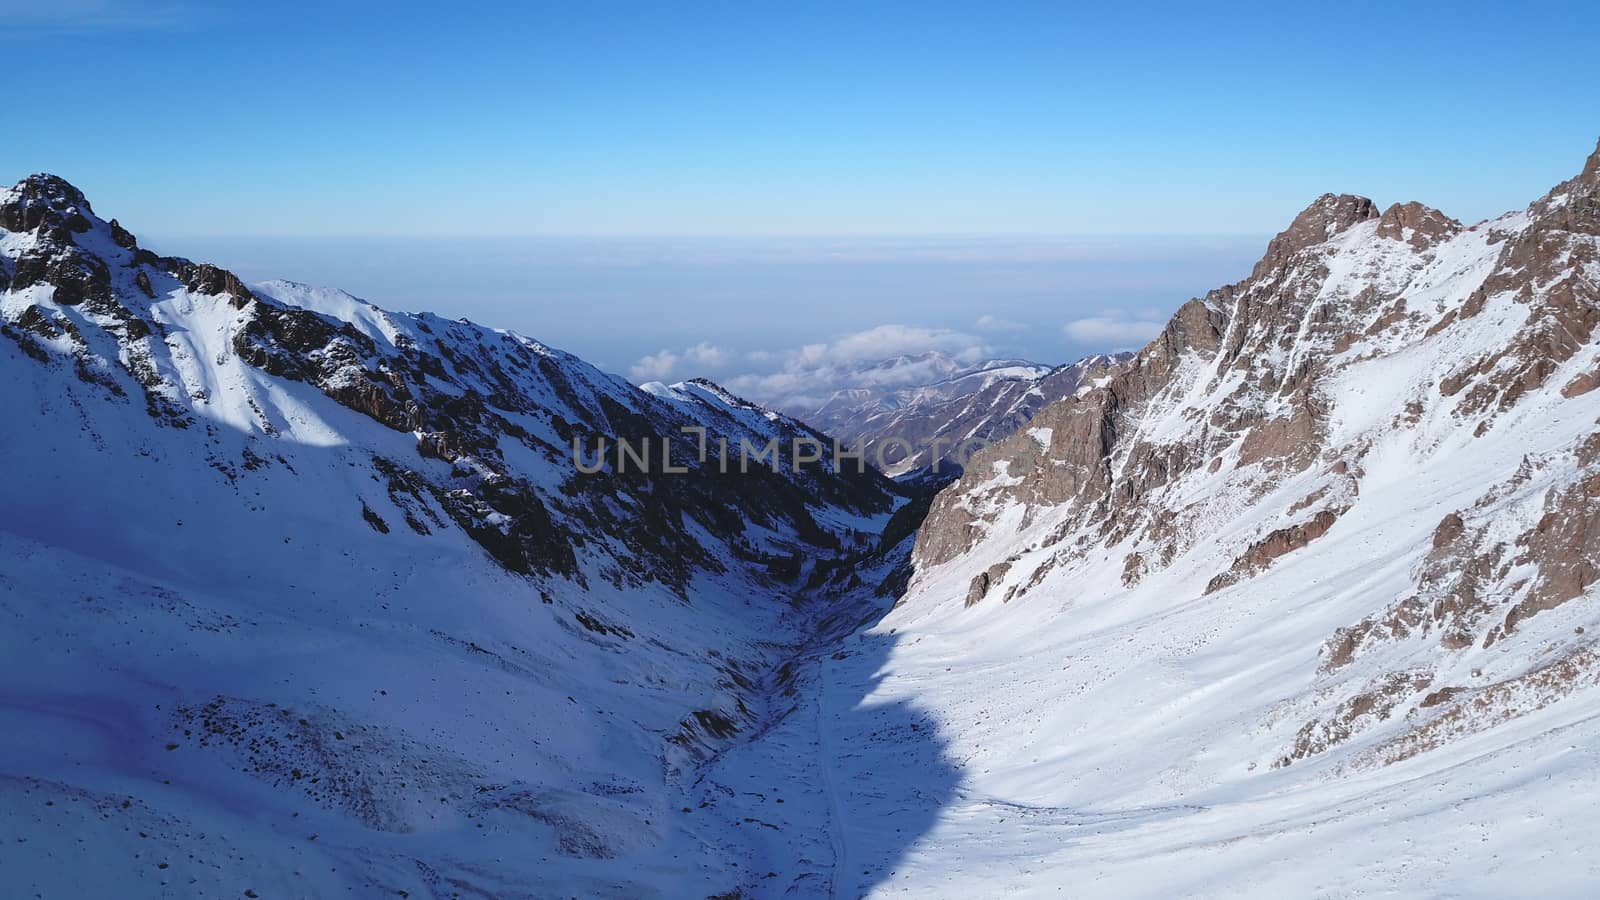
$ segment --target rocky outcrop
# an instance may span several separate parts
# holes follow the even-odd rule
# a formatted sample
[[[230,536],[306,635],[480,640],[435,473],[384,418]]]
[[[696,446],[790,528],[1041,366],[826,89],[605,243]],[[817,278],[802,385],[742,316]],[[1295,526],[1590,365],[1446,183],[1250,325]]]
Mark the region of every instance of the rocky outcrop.
[[[1516,555],[1512,560],[1513,566],[1532,567],[1535,571],[1520,599],[1506,612],[1502,621],[1483,638],[1486,647],[1514,632],[1523,621],[1585,595],[1600,578],[1600,433],[1595,433],[1574,451],[1579,473],[1571,482],[1549,490],[1545,497],[1543,511],[1536,524],[1515,538]]]
[[[1391,205],[1379,219],[1376,233],[1379,237],[1407,242],[1416,249],[1426,249],[1459,233],[1462,229],[1462,223],[1432,208],[1413,201]]]
[[[1384,675],[1362,689],[1359,693],[1341,703],[1325,718],[1310,721],[1301,726],[1289,753],[1275,762],[1273,766],[1280,768],[1323,752],[1347,741],[1362,731],[1386,720],[1431,682],[1431,673],[1424,671],[1403,671]]]
[[[1390,765],[1537,712],[1582,690],[1600,685],[1600,648],[1590,643],[1562,650],[1560,658],[1513,677],[1482,686],[1443,686],[1429,693],[1407,711],[1400,732],[1367,751],[1361,763],[1367,765]]]
[[[210,264],[195,264],[186,260],[176,259],[169,262],[171,272],[181,280],[190,291],[197,294],[226,296],[236,308],[241,308],[255,297],[239,278],[231,272]]]
[[[990,567],[973,578],[965,602],[965,606],[970,607],[975,605],[987,596],[993,586],[1003,579],[1010,568],[1010,562],[1001,562]]]
[[[93,210],[81,191],[61,178],[46,174],[35,174],[24,179],[0,199],[0,228],[12,232],[41,232],[58,239],[62,236],[89,231]]]
[[[11,289],[21,290],[37,285],[52,287],[52,300],[62,305],[73,306],[92,300],[106,307],[112,303],[109,272],[103,261],[75,251],[71,245],[51,240],[43,241],[31,251],[17,258]]]
[[[1307,521],[1275,530],[1253,544],[1234,563],[1230,570],[1219,574],[1208,583],[1205,593],[1211,594],[1267,569],[1277,558],[1305,547],[1328,532],[1344,510],[1324,509]]]

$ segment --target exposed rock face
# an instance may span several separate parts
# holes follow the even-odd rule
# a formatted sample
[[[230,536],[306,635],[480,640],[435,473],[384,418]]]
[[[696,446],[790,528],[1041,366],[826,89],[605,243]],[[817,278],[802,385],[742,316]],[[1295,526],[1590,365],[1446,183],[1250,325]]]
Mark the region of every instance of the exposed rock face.
[[[15,232],[34,232],[37,238],[29,248],[10,261],[13,273],[10,277],[10,287],[20,290],[37,284],[53,285],[55,300],[63,305],[76,305],[92,298],[102,304],[110,304],[109,274],[103,261],[90,254],[77,253],[76,236],[89,231],[92,210],[81,192],[61,179],[48,175],[33,175],[21,182],[0,198],[0,228]]]
[[[1288,228],[1278,234],[1269,244],[1265,255],[1252,272],[1252,278],[1260,278],[1281,265],[1296,253],[1323,243],[1353,226],[1379,216],[1373,200],[1355,195],[1327,193],[1319,197],[1297,215]]]
[[[84,195],[76,188],[64,180],[49,174],[37,174],[28,177],[11,189],[0,202],[0,228],[14,232],[41,231],[55,237],[62,231],[69,233],[82,233],[90,230],[90,221],[93,211]]]
[[[1380,217],[1376,233],[1380,237],[1409,242],[1417,250],[1422,250],[1459,233],[1462,227],[1460,222],[1436,210],[1413,201],[1391,205]]]
[[[1011,567],[1007,561],[994,565],[973,577],[966,599],[965,606],[970,607],[975,605],[987,596],[993,586],[1002,580]]]
[[[1308,521],[1277,529],[1249,547],[1229,571],[1219,574],[1208,583],[1206,593],[1212,593],[1266,569],[1276,558],[1305,547],[1328,531],[1344,510],[1323,509]]]
[[[968,584],[945,573],[978,571],[963,600],[971,606],[1004,577],[1010,598],[1069,596],[1075,582],[1167,591],[1175,605],[1204,598],[1293,596],[1294,571],[1327,571],[1371,527],[1405,533],[1406,589],[1352,593],[1349,607],[1363,610],[1305,656],[1316,659],[1305,694],[1283,702],[1306,719],[1276,762],[1282,766],[1382,732],[1391,742],[1361,759],[1389,762],[1524,713],[1591,680],[1593,653],[1559,624],[1576,599],[1594,600],[1600,572],[1600,407],[1594,399],[1600,364],[1600,160],[1599,150],[1577,175],[1522,211],[1469,227],[1419,203],[1395,204],[1382,213],[1365,197],[1323,194],[1274,239],[1248,278],[1183,305],[1157,338],[1101,384],[1040,410],[1029,426],[1051,436],[1045,444],[1020,434],[976,456],[962,479],[937,496],[917,543],[910,605],[922,586]],[[1461,675],[1462,659],[1505,646],[1497,687]],[[1470,473],[1447,489],[1426,487],[1435,465]],[[1546,699],[1529,703],[1516,684],[1540,685]],[[1387,544],[1366,549],[1375,556],[1401,551]]]

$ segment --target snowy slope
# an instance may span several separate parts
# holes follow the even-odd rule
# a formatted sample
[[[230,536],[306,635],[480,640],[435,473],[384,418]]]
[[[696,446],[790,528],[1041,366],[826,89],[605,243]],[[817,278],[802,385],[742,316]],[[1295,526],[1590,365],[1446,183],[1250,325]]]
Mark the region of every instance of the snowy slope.
[[[18,896],[378,896],[703,896],[739,888],[746,851],[734,823],[679,813],[696,773],[763,716],[761,679],[799,650],[830,601],[818,569],[860,562],[899,501],[884,478],[813,469],[729,476],[696,461],[690,428],[757,443],[815,433],[707,386],[658,398],[538,342],[464,322],[387,312],[341,292],[276,281],[250,288],[222,270],[151,254],[62,180],[38,175],[0,194],[0,454],[8,473],[0,482],[0,723],[0,870]],[[569,443],[670,435],[681,474],[577,473]]]
[[[1468,228],[1415,203],[1379,211],[1363,198],[1324,196],[1299,216],[1247,279],[1192,302],[1123,371],[1036,415],[1026,432],[980,456],[937,500],[917,539],[917,571],[900,605],[864,635],[896,637],[864,704],[913,704],[935,723],[944,747],[926,779],[949,786],[949,799],[922,810],[934,821],[877,888],[921,896],[1592,896],[1600,877],[1592,852],[1600,741],[1600,606],[1600,391],[1600,150],[1580,174],[1525,210]],[[841,801],[866,830],[895,817],[860,779]]]
[[[1041,409],[933,500],[926,522],[880,478],[813,471],[727,475],[704,463],[679,476],[577,472],[565,446],[690,428],[758,441],[816,434],[704,381],[633,388],[537,341],[433,316],[389,313],[340,292],[278,282],[246,287],[222,270],[148,253],[62,181],[37,176],[0,195],[0,460],[0,667],[0,869],[21,896],[856,897],[861,896],[1593,896],[1600,670],[1595,598],[1600,559],[1600,150],[1578,176],[1524,210],[1468,228],[1427,207],[1325,195],[1294,220],[1247,279],[1184,305],[1149,347]]]

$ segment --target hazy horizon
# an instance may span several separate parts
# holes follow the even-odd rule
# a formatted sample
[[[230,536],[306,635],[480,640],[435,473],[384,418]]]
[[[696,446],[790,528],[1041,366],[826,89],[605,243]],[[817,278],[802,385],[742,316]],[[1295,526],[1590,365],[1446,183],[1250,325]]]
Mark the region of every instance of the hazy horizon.
[[[385,308],[464,318],[525,334],[637,381],[708,377],[751,390],[752,378],[934,349],[969,358],[1021,358],[1048,364],[1071,362],[1087,354],[1141,346],[1183,301],[1246,275],[1270,236],[1142,236],[882,238],[449,238],[427,239],[359,238],[278,239],[140,235],[145,246],[218,263],[251,282],[278,278],[339,288]]]

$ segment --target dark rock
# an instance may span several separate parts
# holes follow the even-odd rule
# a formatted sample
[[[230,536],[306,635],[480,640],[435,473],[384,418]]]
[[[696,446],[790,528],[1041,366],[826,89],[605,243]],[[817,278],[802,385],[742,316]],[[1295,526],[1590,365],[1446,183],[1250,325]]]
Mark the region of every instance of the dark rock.
[[[52,339],[61,336],[61,331],[54,321],[49,317],[36,305],[30,305],[17,317],[17,325],[25,330],[46,338]]]
[[[195,264],[179,260],[178,271],[174,273],[191,292],[209,295],[227,295],[235,308],[242,308],[255,299],[254,294],[230,271],[208,264]]]
[[[49,174],[35,174],[18,183],[6,202],[0,203],[0,228],[15,232],[30,232],[42,227],[60,230],[68,235],[89,230],[92,210],[87,200],[79,190],[64,180]]]
[[[993,585],[1002,579],[1011,567],[1011,562],[1002,562],[992,566],[975,576],[971,581],[964,605],[969,608],[981,601],[988,593]]]
[[[121,225],[114,217],[108,224],[111,231],[113,241],[119,246],[125,249],[132,250],[138,249],[136,237]]]
[[[113,304],[108,266],[98,258],[70,249],[48,246],[43,246],[25,254],[17,260],[13,288],[19,290],[39,284],[48,284],[54,286],[53,301],[63,305],[76,305],[92,299],[108,305]]]

